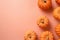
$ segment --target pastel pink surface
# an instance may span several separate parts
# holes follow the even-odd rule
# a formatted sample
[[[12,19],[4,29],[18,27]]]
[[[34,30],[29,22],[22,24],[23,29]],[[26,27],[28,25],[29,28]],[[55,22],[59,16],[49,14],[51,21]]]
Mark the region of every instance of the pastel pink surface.
[[[43,16],[44,15],[48,17],[50,22],[51,28],[50,27],[51,30],[49,31],[53,32],[55,39],[58,39],[58,37],[55,32],[54,30],[55,26],[59,23],[57,20],[56,21],[52,15],[52,11],[48,12],[45,12],[40,9],[37,4],[38,0],[0,0],[0,40],[24,40],[24,33],[28,30],[34,30],[38,36],[39,38],[39,36],[42,31],[43,30],[39,28],[36,23],[37,19],[39,16]],[[55,8],[57,7],[57,5],[54,0],[52,0],[53,4],[52,2],[53,8]]]

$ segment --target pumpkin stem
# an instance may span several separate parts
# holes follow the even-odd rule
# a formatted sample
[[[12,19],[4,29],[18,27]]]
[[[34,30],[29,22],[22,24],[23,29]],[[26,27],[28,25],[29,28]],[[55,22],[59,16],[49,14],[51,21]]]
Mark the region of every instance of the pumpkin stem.
[[[41,19],[41,23],[44,24],[44,19]]]
[[[28,35],[31,40],[31,34],[28,34]]]
[[[44,3],[46,3],[46,0],[44,0]]]

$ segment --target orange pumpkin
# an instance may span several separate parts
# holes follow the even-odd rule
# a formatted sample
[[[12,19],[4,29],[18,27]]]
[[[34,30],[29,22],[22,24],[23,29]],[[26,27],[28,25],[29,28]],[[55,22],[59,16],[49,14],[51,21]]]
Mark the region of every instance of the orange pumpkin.
[[[58,19],[59,21],[60,19],[60,7],[58,7],[54,9],[53,14],[54,18]]]
[[[55,27],[55,31],[58,36],[60,36],[60,24],[59,24]]]
[[[31,30],[30,30],[26,32],[24,36],[24,39],[27,40],[36,40],[37,36],[35,32]]]
[[[49,21],[47,17],[45,16],[40,16],[37,21],[37,25],[42,28],[44,28],[48,27]]]
[[[51,0],[38,0],[38,5],[41,9],[46,10],[50,9],[52,7],[52,3]]]
[[[54,38],[53,39],[53,35],[50,31],[46,31],[42,33],[41,32],[40,39],[41,40],[53,40]]]
[[[57,4],[59,4],[60,6],[60,0],[55,0]]]

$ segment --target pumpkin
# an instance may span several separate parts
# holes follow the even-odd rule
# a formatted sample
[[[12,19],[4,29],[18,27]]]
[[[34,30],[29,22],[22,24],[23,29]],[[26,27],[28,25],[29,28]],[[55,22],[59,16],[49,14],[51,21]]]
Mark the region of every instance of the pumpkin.
[[[58,7],[54,9],[53,13],[53,17],[57,19],[58,20],[60,20],[60,7]]]
[[[59,24],[55,27],[55,31],[58,36],[60,36],[60,24]]]
[[[31,30],[27,31],[24,35],[24,39],[27,40],[36,40],[37,36],[35,32]]]
[[[48,27],[49,21],[47,17],[45,16],[40,16],[37,21],[37,25],[42,28],[47,28]]]
[[[40,36],[40,40],[53,40],[54,39],[53,36],[52,32],[48,31],[43,31],[45,32],[42,32]]]
[[[38,0],[38,4],[39,8],[44,9],[42,10],[47,10],[51,8],[52,7],[52,3],[51,0]]]
[[[55,0],[57,4],[59,4],[60,6],[60,0]]]

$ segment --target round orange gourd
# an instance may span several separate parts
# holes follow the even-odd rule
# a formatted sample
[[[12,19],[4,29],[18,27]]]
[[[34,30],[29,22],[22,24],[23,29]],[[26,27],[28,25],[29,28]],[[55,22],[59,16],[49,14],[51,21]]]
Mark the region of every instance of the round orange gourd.
[[[57,4],[59,4],[60,6],[60,0],[55,0]]]
[[[55,31],[58,36],[60,36],[60,24],[59,24],[55,27]]]
[[[45,16],[40,16],[37,21],[37,25],[42,28],[44,28],[48,27],[49,21],[47,17]]]
[[[46,10],[50,9],[52,7],[52,3],[51,0],[38,0],[38,5],[41,9]]]
[[[54,18],[58,19],[59,21],[60,19],[60,7],[58,7],[54,9],[53,14]]]
[[[53,35],[50,31],[46,31],[42,33],[41,32],[40,39],[41,40],[53,40],[54,38],[53,39]]]
[[[24,39],[27,40],[36,40],[37,36],[35,32],[31,30],[30,30],[26,32],[24,36]]]

